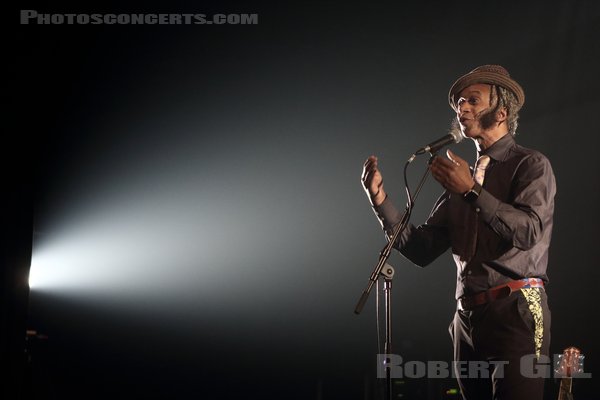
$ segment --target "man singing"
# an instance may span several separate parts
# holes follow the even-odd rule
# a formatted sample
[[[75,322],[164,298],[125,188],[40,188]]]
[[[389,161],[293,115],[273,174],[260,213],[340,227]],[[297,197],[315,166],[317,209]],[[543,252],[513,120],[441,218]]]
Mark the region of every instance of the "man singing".
[[[456,365],[471,365],[468,361],[482,361],[491,367],[489,377],[469,377],[469,371],[455,370],[464,399],[542,399],[544,379],[531,377],[532,366],[525,372],[521,367],[521,360],[537,360],[541,355],[549,356],[550,315],[544,286],[548,279],[546,273],[553,220],[555,180],[550,163],[540,152],[519,146],[515,141],[518,113],[524,102],[524,91],[502,66],[485,64],[459,78],[449,90],[449,102],[456,114],[454,125],[459,127],[463,137],[473,139],[479,156],[472,171],[466,161],[447,150],[447,157],[436,156],[430,166],[431,174],[445,189],[425,223],[417,227],[409,225],[395,246],[406,257],[418,266],[426,266],[450,247],[457,270],[456,300],[457,310],[450,328]],[[386,194],[376,156],[370,156],[364,164],[362,183],[376,214],[387,234],[400,221],[401,215]]]

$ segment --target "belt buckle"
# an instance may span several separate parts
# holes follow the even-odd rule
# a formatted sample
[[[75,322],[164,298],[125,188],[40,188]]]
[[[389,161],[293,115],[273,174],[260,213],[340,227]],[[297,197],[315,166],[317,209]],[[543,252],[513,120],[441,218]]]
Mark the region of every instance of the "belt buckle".
[[[521,280],[526,283],[525,284],[522,288],[538,288],[543,287],[543,282],[541,279],[537,278],[525,278]]]

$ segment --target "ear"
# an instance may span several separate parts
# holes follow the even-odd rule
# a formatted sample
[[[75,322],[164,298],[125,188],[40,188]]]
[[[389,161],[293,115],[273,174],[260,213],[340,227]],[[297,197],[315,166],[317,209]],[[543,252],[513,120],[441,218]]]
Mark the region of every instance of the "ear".
[[[500,123],[505,122],[507,118],[507,112],[506,107],[505,107],[500,108],[496,113],[496,121]]]

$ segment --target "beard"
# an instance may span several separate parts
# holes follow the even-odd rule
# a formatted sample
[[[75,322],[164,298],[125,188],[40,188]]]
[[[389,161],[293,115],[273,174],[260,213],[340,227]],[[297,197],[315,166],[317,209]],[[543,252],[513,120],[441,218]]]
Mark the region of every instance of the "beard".
[[[476,120],[478,120],[482,129],[485,130],[491,129],[496,123],[496,109],[489,108],[482,111],[476,115]]]

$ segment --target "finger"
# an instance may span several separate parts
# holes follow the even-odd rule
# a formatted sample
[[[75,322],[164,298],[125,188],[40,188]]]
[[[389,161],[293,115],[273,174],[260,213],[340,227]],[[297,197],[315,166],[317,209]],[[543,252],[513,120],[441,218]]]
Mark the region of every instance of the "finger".
[[[456,164],[451,160],[447,158],[441,157],[437,157],[433,160],[432,164],[434,163],[440,165],[442,165],[451,166]]]
[[[442,176],[446,176],[446,172],[444,168],[439,166],[438,164],[432,164],[430,168],[432,175],[436,180],[438,180],[442,178]]]
[[[378,170],[376,166],[372,164],[371,164],[364,167],[361,178],[364,182],[365,181],[370,178],[368,177],[370,176],[372,177],[375,172],[378,172]]]
[[[447,157],[454,163],[457,165],[466,165],[466,161],[454,153],[449,149],[446,152]]]
[[[445,160],[453,166],[448,168],[445,164],[437,163],[431,166],[431,171],[432,175],[437,182],[441,184],[446,189],[449,181],[451,172],[448,170],[451,168],[456,169],[457,167],[449,161]]]
[[[370,156],[366,161],[363,168],[363,172],[362,179],[364,180],[367,173],[374,170],[378,172],[378,166],[377,157],[373,156]]]
[[[451,171],[457,167],[457,165],[453,162],[445,158],[441,157],[437,157],[432,163],[432,167],[435,167],[441,170]]]
[[[436,170],[432,170],[432,175],[435,180],[443,186],[445,187],[446,179],[447,181],[447,176],[444,174],[443,174]]]
[[[377,157],[373,155],[372,155],[368,157],[364,164],[365,169],[368,165],[374,164],[373,163],[377,164]]]
[[[370,157],[364,162],[363,167],[363,176],[367,170],[371,169],[372,163],[373,165],[373,161],[372,157]]]
[[[373,177],[374,172],[371,170],[365,170],[361,179],[362,179],[363,183],[365,183],[365,185],[369,185]]]
[[[370,186],[372,181],[377,175],[382,176],[377,168],[373,168],[365,171],[363,175],[362,180],[364,182],[366,186]]]

